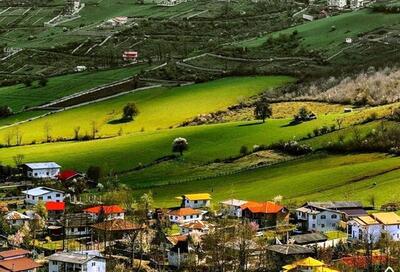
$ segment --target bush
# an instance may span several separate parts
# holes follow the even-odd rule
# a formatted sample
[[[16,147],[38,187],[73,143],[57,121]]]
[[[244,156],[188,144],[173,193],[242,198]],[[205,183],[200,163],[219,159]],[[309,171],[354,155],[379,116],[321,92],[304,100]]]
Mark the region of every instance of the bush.
[[[10,107],[6,106],[0,106],[0,118],[2,117],[6,117],[12,115],[13,113],[12,109]]]
[[[244,145],[242,146],[241,146],[240,150],[240,154],[243,155],[245,155],[249,153],[248,147]]]
[[[292,140],[293,141],[283,142],[282,141],[280,142],[272,145],[271,148],[291,155],[303,155],[313,152],[312,147],[309,146],[305,144],[300,144],[296,141]]]

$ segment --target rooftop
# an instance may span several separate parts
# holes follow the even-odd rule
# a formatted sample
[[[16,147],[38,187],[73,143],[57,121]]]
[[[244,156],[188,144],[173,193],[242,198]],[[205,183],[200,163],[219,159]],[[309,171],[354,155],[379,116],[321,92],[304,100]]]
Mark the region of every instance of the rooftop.
[[[65,181],[80,175],[79,173],[73,170],[63,170],[65,171],[62,171],[58,174],[57,178],[61,181]]]
[[[380,223],[374,219],[371,215],[367,215],[365,216],[360,216],[355,218],[354,221],[356,221],[358,224],[363,225],[377,225]]]
[[[0,269],[2,268],[6,270],[7,271],[15,272],[32,270],[41,266],[37,263],[32,260],[32,259],[25,257],[20,257],[22,258],[17,258],[5,260],[0,261]]]
[[[220,202],[221,204],[226,205],[234,206],[239,207],[247,203],[247,201],[235,199],[231,199],[227,200]]]
[[[12,212],[7,213],[5,217],[6,220],[29,220],[30,218],[30,217],[19,212],[15,211],[10,211]]]
[[[61,253],[56,253],[48,257],[48,260],[62,262],[67,263],[80,264],[84,264],[99,256],[93,255],[80,253],[66,252],[59,252]]]
[[[201,211],[190,208],[180,208],[178,209],[169,211],[168,214],[170,215],[179,216],[196,215],[201,214]]]
[[[35,188],[23,191],[21,192],[28,195],[36,196],[40,196],[51,192],[57,192],[64,193],[64,192],[59,190],[47,187],[37,187]]]
[[[322,233],[310,233],[306,234],[297,235],[290,237],[290,238],[295,241],[296,244],[307,244],[312,243],[323,242],[328,240],[328,237]]]
[[[65,204],[64,202],[60,202],[50,201],[45,203],[45,208],[46,206],[47,211],[64,211],[65,209]]]
[[[371,215],[375,218],[375,219],[383,224],[388,225],[396,225],[400,224],[400,216],[393,212],[385,212],[383,213],[375,213]]]
[[[325,202],[307,202],[306,205],[311,206],[324,208],[329,209],[338,209],[359,208],[363,208],[363,206],[360,202],[356,201],[329,201]]]
[[[241,207],[242,210],[248,209],[253,213],[265,213],[269,214],[271,213],[273,214],[281,212],[284,208],[284,207],[280,205],[273,202],[267,201],[269,202],[258,202],[250,201],[245,204],[244,203]]]
[[[111,220],[99,223],[92,225],[92,228],[102,231],[134,231],[142,228],[144,227],[122,219],[117,219],[115,220]]]
[[[61,166],[54,162],[43,162],[39,163],[28,163],[24,164],[24,165],[33,170],[36,169],[42,169],[61,168]]]
[[[207,193],[200,193],[196,194],[186,194],[181,197],[177,197],[181,199],[183,198],[187,199],[191,201],[200,200],[211,200],[211,195]]]
[[[274,252],[285,255],[303,255],[310,254],[314,253],[313,249],[301,246],[302,245],[288,244],[284,244],[282,245],[272,245],[267,247],[268,250]]]
[[[84,208],[84,212],[96,214],[98,214],[103,211],[106,214],[113,214],[118,213],[122,213],[125,211],[118,205],[112,205],[106,206],[102,205],[104,206],[97,206],[85,209]]]
[[[26,255],[30,253],[30,251],[22,249],[11,249],[13,250],[9,250],[0,252],[0,259],[12,258],[18,256]]]

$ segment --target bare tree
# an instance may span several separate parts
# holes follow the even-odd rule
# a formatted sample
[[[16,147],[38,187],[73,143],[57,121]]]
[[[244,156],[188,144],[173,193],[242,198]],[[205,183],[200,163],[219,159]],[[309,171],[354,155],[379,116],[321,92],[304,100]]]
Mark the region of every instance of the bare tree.
[[[12,138],[13,140],[13,135],[12,131],[8,131],[4,136],[4,140],[7,146],[11,146]]]
[[[76,126],[74,129],[74,139],[77,140],[78,140],[79,136],[80,128],[80,126]]]
[[[19,144],[20,146],[22,142],[22,138],[23,134],[19,129],[18,126],[14,131],[14,134],[16,138],[16,143],[17,147]]]
[[[44,131],[44,135],[45,135],[46,142],[50,142],[51,140],[51,129],[52,129],[50,124],[47,122],[46,122],[43,127]]]
[[[16,166],[16,167],[20,167],[23,164],[24,156],[23,154],[18,154],[14,156],[13,155],[13,160]]]
[[[98,132],[98,127],[96,121],[92,120],[94,121],[91,121],[91,126],[92,138],[95,139]]]

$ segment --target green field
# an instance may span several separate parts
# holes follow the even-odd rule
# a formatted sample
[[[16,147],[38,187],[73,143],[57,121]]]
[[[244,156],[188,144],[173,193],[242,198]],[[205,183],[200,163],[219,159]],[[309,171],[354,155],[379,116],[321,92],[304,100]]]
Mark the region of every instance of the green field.
[[[143,131],[151,131],[169,128],[197,115],[225,109],[230,105],[237,103],[243,99],[257,94],[263,91],[292,82],[293,78],[283,76],[259,77],[227,78],[207,83],[174,88],[166,88],[150,89],[129,94],[101,102],[54,114],[19,126],[20,130],[23,134],[23,142],[29,143],[33,140],[43,141],[45,124],[51,126],[51,134],[52,138],[64,137],[71,138],[74,133],[73,129],[79,124],[82,134],[90,133],[92,120],[96,122],[101,136],[116,135],[121,128],[124,133],[129,133]],[[134,121],[126,123],[119,123],[123,107],[129,102],[137,103],[140,113]],[[97,84],[81,77],[70,83],[78,83],[80,79],[90,84]],[[48,90],[57,83],[66,82],[64,77],[61,81],[49,82]],[[13,128],[0,130],[0,137],[10,132]],[[82,88],[82,85],[73,85],[68,90],[78,87]],[[64,87],[64,94],[68,89]],[[117,123],[108,123],[113,121]]]
[[[123,79],[134,75],[147,67],[146,65],[137,65],[132,67],[110,70],[106,70],[98,72],[87,72],[70,74],[63,76],[51,77],[45,87],[39,87],[35,81],[31,87],[27,87],[21,84],[0,88],[0,104],[9,106],[15,111],[20,111],[25,107],[30,107],[39,105],[82,91],[104,84]]]
[[[283,30],[272,34],[275,37],[281,34],[291,34],[296,30],[298,31],[298,35],[301,39],[301,44],[307,48],[319,49],[323,51],[331,53],[338,49],[338,47],[343,46],[346,38],[350,37],[356,40],[358,35],[380,28],[395,26],[400,24],[400,14],[392,14],[374,13],[367,9],[360,10],[362,11],[351,12],[310,22],[294,27]],[[240,42],[235,44],[236,46],[245,47],[257,47],[266,42],[271,35],[267,35],[256,39]],[[332,30],[333,25],[336,30]]]
[[[382,204],[385,201],[390,201],[389,196],[398,196],[400,192],[396,177],[400,174],[399,166],[400,158],[377,154],[332,155],[318,154],[298,161],[294,161],[271,167],[251,171],[235,175],[181,184],[156,187],[150,189],[136,190],[134,194],[138,195],[151,190],[159,206],[169,206],[178,204],[174,197],[185,193],[206,192],[211,193],[214,203],[229,198],[233,198],[263,201],[270,200],[277,195],[282,195],[286,202],[297,201],[299,205],[302,201],[321,200],[362,200],[367,204],[371,196],[375,196],[378,203]],[[373,185],[374,181],[378,184]]]

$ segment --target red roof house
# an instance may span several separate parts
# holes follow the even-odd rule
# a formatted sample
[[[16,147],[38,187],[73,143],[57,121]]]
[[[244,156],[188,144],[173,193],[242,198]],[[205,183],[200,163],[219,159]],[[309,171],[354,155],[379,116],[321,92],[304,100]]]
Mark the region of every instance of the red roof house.
[[[259,202],[249,201],[241,206],[243,218],[247,218],[254,222],[256,222],[260,227],[264,227],[275,226],[281,221],[288,222],[289,218],[289,214],[288,209],[280,205],[270,201],[266,202]]]
[[[0,253],[0,271],[3,272],[19,272],[32,271],[36,271],[36,268],[40,267],[42,265],[40,265],[27,256],[27,255],[31,252],[23,249],[12,249],[14,250],[9,250],[1,252]]]

